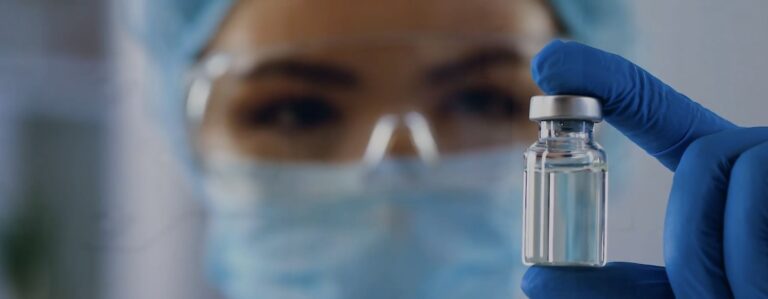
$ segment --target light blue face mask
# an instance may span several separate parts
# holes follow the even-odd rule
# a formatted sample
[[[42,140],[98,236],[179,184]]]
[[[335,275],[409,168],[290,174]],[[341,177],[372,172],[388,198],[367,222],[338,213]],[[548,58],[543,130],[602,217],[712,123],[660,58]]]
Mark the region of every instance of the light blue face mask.
[[[428,166],[417,160],[386,160],[372,171],[362,166],[293,166],[245,165],[239,163],[212,165],[206,181],[209,193],[211,214],[209,260],[213,276],[229,298],[521,298],[520,279],[525,269],[520,259],[522,174],[521,149],[444,158],[438,165]]]

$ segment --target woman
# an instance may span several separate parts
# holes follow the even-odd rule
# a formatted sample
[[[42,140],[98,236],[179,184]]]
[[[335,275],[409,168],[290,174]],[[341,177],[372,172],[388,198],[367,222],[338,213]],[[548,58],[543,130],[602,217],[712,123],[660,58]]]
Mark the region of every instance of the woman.
[[[519,261],[520,219],[520,152],[535,137],[536,127],[526,119],[529,97],[540,93],[589,95],[602,99],[606,119],[677,174],[671,195],[665,247],[667,269],[623,263],[611,264],[603,269],[533,268],[522,285],[530,297],[673,297],[707,297],[750,296],[764,292],[765,283],[744,274],[758,268],[732,253],[735,248],[765,248],[765,238],[738,229],[745,225],[730,219],[765,219],[745,207],[764,204],[763,185],[749,182],[766,159],[766,129],[741,129],[684,97],[623,58],[572,42],[545,42],[563,33],[585,33],[573,26],[591,18],[567,18],[575,7],[591,7],[601,1],[581,1],[488,0],[350,1],[271,1],[267,0],[177,4],[152,12],[160,15],[161,25],[184,29],[181,41],[168,43],[176,34],[159,35],[152,49],[163,66],[166,101],[187,99],[170,111],[187,110],[183,123],[191,160],[205,190],[211,219],[209,260],[212,273],[224,293],[231,298],[507,298],[520,295],[520,279],[524,270]],[[766,262],[766,255],[751,249],[750,261]],[[729,184],[744,192],[730,197]],[[734,166],[730,182],[721,175]],[[712,167],[714,161],[725,161],[728,167]],[[701,189],[700,180],[716,181]],[[732,209],[722,212],[726,197]]]

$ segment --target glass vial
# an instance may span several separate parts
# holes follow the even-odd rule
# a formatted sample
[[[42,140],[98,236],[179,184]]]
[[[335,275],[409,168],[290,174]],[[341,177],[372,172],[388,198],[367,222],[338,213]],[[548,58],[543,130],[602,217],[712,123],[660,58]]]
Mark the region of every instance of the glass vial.
[[[594,98],[579,96],[536,96],[531,99],[530,119],[539,123],[539,139],[525,153],[523,260],[526,265],[573,266],[604,266],[606,261],[606,220],[607,166],[605,153],[593,139],[594,125],[602,120],[600,103]]]

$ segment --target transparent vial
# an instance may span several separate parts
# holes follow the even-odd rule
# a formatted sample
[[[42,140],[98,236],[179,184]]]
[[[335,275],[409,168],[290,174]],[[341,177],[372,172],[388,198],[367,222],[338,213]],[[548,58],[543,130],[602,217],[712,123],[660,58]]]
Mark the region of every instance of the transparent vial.
[[[599,102],[588,97],[590,105],[597,103],[597,112],[593,111],[574,110],[570,107],[534,111],[535,97],[532,103],[531,119],[539,122],[539,139],[525,152],[523,261],[527,265],[574,266],[588,266],[597,267],[604,266],[606,261],[606,216],[607,168],[605,151],[593,140],[594,123],[600,121]],[[558,101],[554,100],[554,105],[558,106]]]

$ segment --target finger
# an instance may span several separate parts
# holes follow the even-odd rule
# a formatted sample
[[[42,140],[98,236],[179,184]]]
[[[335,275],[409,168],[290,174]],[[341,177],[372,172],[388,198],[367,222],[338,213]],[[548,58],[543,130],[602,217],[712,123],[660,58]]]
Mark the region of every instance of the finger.
[[[602,268],[568,267],[543,267],[535,266],[529,269],[525,274],[522,281],[522,289],[531,299],[544,298],[594,298],[598,299],[603,298],[674,298],[664,267],[627,263],[610,263]]]
[[[736,298],[768,298],[768,141],[743,152],[732,168],[725,212],[724,237],[724,252],[726,273],[733,293]]]
[[[728,298],[732,296],[726,275],[723,257],[723,226],[728,184],[732,166],[743,152],[768,139],[768,128],[748,128],[729,130],[701,138],[690,145],[682,157],[674,178],[666,214],[664,254],[669,278],[676,295],[685,298]]]
[[[733,124],[687,98],[642,69],[622,57],[574,42],[565,42],[557,40],[547,45],[532,61],[532,75],[539,86],[546,94],[576,94],[596,97],[602,101],[605,119],[671,170],[675,170],[682,155],[689,144],[700,137],[724,130],[735,128]]]

